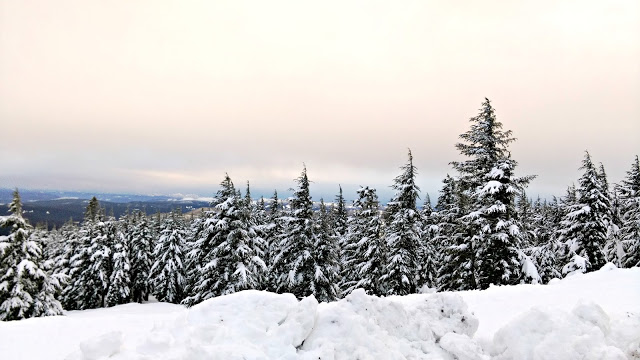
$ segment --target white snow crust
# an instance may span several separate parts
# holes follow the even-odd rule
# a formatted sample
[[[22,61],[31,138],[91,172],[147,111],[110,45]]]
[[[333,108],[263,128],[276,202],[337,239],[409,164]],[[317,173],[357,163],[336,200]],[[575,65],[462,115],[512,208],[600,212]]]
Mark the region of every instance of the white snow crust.
[[[377,298],[358,290],[338,302],[320,304],[312,297],[299,300],[290,294],[278,294],[256,291],[247,291],[208,300],[189,309],[165,303],[129,304],[106,309],[65,312],[66,316],[39,318],[0,323],[0,359],[66,359],[70,360],[107,359],[121,360],[130,359],[491,359],[640,359],[640,268],[619,269],[607,264],[602,270],[587,274],[578,274],[562,280],[555,280],[549,285],[527,285],[492,287],[484,291],[420,294],[401,297]]]

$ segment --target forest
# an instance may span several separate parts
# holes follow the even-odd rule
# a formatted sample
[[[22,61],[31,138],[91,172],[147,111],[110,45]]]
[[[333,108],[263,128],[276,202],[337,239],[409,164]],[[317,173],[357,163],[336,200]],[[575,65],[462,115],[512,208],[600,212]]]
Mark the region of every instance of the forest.
[[[136,209],[117,218],[108,215],[95,197],[88,203],[82,223],[70,222],[53,231],[31,226],[23,217],[18,189],[9,207],[10,215],[0,217],[0,225],[9,230],[9,235],[0,237],[0,321],[61,314],[63,310],[89,309],[154,299],[191,306],[211,298],[250,289],[293,294],[299,298],[314,295],[319,302],[335,301],[362,287],[370,295],[385,296],[437,291],[458,291],[524,283],[544,284],[577,272],[593,272],[610,262],[619,267],[640,267],[640,163],[636,154],[625,178],[618,184],[609,184],[603,164],[596,164],[585,151],[580,178],[562,196],[546,199],[529,199],[525,189],[534,176],[516,176],[517,161],[512,158],[508,147],[516,139],[497,119],[490,101],[486,99],[455,146],[466,160],[450,162],[455,175],[445,177],[434,207],[428,196],[419,204],[420,189],[415,182],[417,172],[411,151],[398,176],[391,182],[396,194],[383,210],[373,187],[361,187],[349,211],[341,189],[329,206],[321,199],[319,209],[314,211],[307,168],[303,167],[291,197],[279,200],[277,190],[270,199],[252,199],[248,182],[242,193],[225,174],[210,208],[196,214],[169,213],[150,215]]]

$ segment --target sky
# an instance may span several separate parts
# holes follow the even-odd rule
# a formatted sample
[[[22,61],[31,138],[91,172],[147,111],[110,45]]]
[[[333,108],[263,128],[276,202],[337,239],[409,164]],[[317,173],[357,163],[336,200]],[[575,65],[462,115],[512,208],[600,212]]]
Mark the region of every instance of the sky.
[[[333,199],[341,183],[349,200],[360,185],[376,187],[383,202],[393,196],[390,187],[411,148],[419,173],[417,184],[435,200],[445,174],[455,174],[448,162],[463,159],[454,147],[487,96],[492,101],[499,121],[519,139],[509,147],[518,163],[516,175],[538,175],[527,190],[530,196],[562,195],[568,185],[577,181],[585,149],[605,167],[612,183],[621,181],[640,149],[640,4],[637,0],[409,1],[194,1],[0,0],[0,164],[0,187],[150,194],[215,194],[226,171],[239,189],[249,180],[254,194],[268,196],[276,189],[285,193],[306,164],[314,198]]]

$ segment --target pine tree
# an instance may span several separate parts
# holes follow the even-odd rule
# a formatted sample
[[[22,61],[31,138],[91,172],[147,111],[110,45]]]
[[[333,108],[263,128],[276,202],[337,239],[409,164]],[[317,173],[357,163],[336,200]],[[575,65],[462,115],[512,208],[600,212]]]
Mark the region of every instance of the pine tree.
[[[348,216],[344,197],[343,196],[343,191],[341,185],[339,185],[339,193],[335,199],[335,208],[333,217],[334,223],[332,226],[339,240],[340,244],[343,244],[343,239],[346,234],[347,230],[347,222]]]
[[[332,227],[331,217],[327,208],[323,200],[321,198],[319,211],[317,217],[313,248],[313,258],[315,265],[315,272],[312,286],[314,295],[319,302],[329,302],[337,300],[340,290],[338,285],[340,281],[339,268],[339,263],[338,234]]]
[[[263,199],[261,197],[261,203],[254,203],[251,198],[249,181],[247,181],[247,185],[245,197],[245,203],[243,206],[243,210],[246,214],[245,218],[247,233],[249,237],[249,245],[251,248],[255,259],[260,261],[252,261],[248,264],[250,267],[249,272],[254,274],[256,283],[253,288],[258,289],[265,289],[268,283],[267,272],[268,263],[266,259],[267,246],[265,238],[266,236],[266,212]]]
[[[57,315],[63,314],[61,304],[55,299],[55,295],[60,289],[60,277],[48,275],[46,267],[42,260],[42,251],[38,239],[34,238],[33,229],[22,216],[22,206],[19,193],[16,189],[9,207],[11,215],[0,217],[0,227],[10,229],[9,235],[0,237],[0,321],[18,320],[31,317]]]
[[[425,200],[422,209],[420,213],[422,226],[421,231],[421,241],[418,256],[419,267],[418,276],[418,285],[422,287],[437,288],[438,266],[440,249],[438,249],[435,239],[437,231],[437,224],[436,216],[431,205],[431,201],[429,195],[425,193]]]
[[[150,280],[153,290],[152,292],[156,299],[160,301],[174,303],[179,303],[184,299],[186,286],[186,270],[185,263],[187,230],[179,211],[173,210],[171,215],[164,219],[160,237],[155,246],[153,255],[154,263],[151,268],[150,273]]]
[[[315,229],[312,206],[312,202],[309,190],[309,182],[305,165],[301,174],[295,181],[299,185],[290,199],[290,209],[281,216],[282,231],[278,237],[278,252],[274,259],[274,265],[276,292],[281,293],[290,292],[300,299],[314,293],[315,266],[313,256],[313,248],[315,240]]]
[[[568,212],[562,222],[561,239],[568,247],[570,259],[563,268],[563,274],[578,270],[585,272],[589,272],[599,269],[607,262],[603,251],[607,238],[607,225],[610,208],[610,203],[599,174],[591,160],[590,153],[586,152],[581,168],[584,172],[579,181],[578,196],[577,202],[569,207]]]
[[[511,159],[507,146],[515,140],[510,131],[503,131],[501,123],[496,120],[495,112],[488,99],[484,101],[480,114],[470,119],[471,129],[459,136],[464,142],[456,144],[458,150],[470,160],[451,163],[460,174],[460,185],[470,200],[470,209],[463,217],[466,235],[465,243],[476,251],[474,256],[476,279],[480,289],[488,288],[490,284],[515,284],[520,280],[521,272],[520,240],[521,232],[515,208],[515,195],[523,189],[533,177],[515,178],[514,173],[517,162]]]
[[[149,282],[149,273],[153,262],[152,258],[153,229],[148,217],[143,211],[135,211],[133,214],[133,220],[131,232],[131,238],[129,251],[130,255],[129,261],[131,269],[130,275],[131,277],[131,301],[140,303],[148,300],[151,289]]]
[[[531,208],[531,224],[530,229],[533,243],[528,254],[535,263],[540,278],[540,282],[548,283],[552,278],[562,278],[559,266],[558,256],[561,250],[561,247],[557,240],[556,231],[558,220],[553,216],[554,208],[558,206],[556,198],[552,205],[547,204],[546,199],[543,203],[539,197]]]
[[[251,229],[248,209],[245,201],[235,189],[232,180],[226,175],[212,204],[215,210],[212,216],[206,220],[205,227],[213,230],[205,232],[206,238],[201,238],[196,241],[197,252],[200,258],[198,261],[199,269],[192,294],[182,302],[190,306],[212,297],[228,294],[247,289],[256,289],[260,286],[259,282],[260,278],[256,271],[257,267],[265,272],[265,264],[256,254],[251,242]]]
[[[209,240],[212,236],[214,230],[210,225],[210,220],[213,216],[213,211],[203,209],[203,211],[196,217],[191,222],[188,234],[188,239],[186,243],[186,275],[185,294],[187,297],[181,303],[188,306],[192,306],[202,301],[197,288],[202,272],[202,268],[206,262],[206,257],[212,249],[212,245]]]
[[[395,178],[392,188],[396,190],[396,194],[388,204],[387,211],[388,224],[386,228],[386,238],[389,248],[389,262],[386,272],[383,276],[383,281],[388,282],[388,295],[405,295],[417,292],[418,260],[417,256],[420,248],[420,215],[416,206],[419,189],[415,182],[417,171],[413,163],[413,157],[409,149],[407,164],[401,167],[403,172]]]
[[[121,229],[117,234],[113,249],[113,270],[110,279],[110,286],[106,298],[106,306],[113,306],[130,302],[131,296],[131,291],[130,287],[131,283],[130,276],[129,249],[127,236]]]
[[[640,266],[640,163],[637,155],[631,168],[627,173],[626,178],[622,180],[618,187],[618,191],[621,203],[621,221],[623,225],[620,230],[620,236],[624,245],[624,254],[622,263],[624,267],[628,267]]]
[[[108,243],[109,238],[104,220],[104,213],[97,200],[94,196],[89,202],[85,212],[84,220],[78,235],[78,246],[70,261],[69,275],[71,279],[63,293],[65,308],[70,309],[91,309],[105,306],[105,299],[108,291],[111,265],[110,263],[111,249]]]
[[[434,240],[442,250],[438,272],[438,286],[439,290],[453,291],[475,289],[477,288],[475,265],[475,253],[474,244],[467,241],[471,227],[466,224],[461,216],[468,210],[468,199],[454,178],[447,175],[443,182],[443,186],[436,206],[438,223],[437,230]]]
[[[383,237],[382,221],[379,211],[379,204],[376,190],[368,187],[362,187],[357,190],[358,198],[354,203],[355,210],[353,214],[348,220],[348,229],[345,239],[345,254],[343,258],[344,265],[342,271],[343,283],[342,288],[344,296],[361,287],[370,295],[382,296],[388,294],[388,289],[381,280],[382,275],[386,273],[386,266],[388,255],[387,243]]]
[[[264,288],[269,291],[274,292],[277,290],[277,274],[274,269],[274,260],[278,252],[278,236],[283,233],[280,218],[282,214],[277,192],[275,190],[270,202],[268,214],[266,214],[265,223],[263,230],[263,234],[265,250],[264,259],[268,269]]]

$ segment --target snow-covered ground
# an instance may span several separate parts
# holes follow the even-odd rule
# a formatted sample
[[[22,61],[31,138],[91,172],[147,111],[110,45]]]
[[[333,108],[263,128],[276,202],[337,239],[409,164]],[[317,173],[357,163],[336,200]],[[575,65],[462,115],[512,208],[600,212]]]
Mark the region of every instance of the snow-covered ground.
[[[209,300],[188,310],[180,306],[160,303],[130,304],[107,309],[68,312],[63,316],[0,323],[0,359],[159,359],[510,359],[640,359],[640,268],[618,269],[608,266],[599,271],[584,275],[580,274],[545,285],[525,285],[491,288],[487,290],[384,298],[369,297],[359,290],[341,301],[320,305],[312,298],[297,300],[291,295],[249,291]]]

